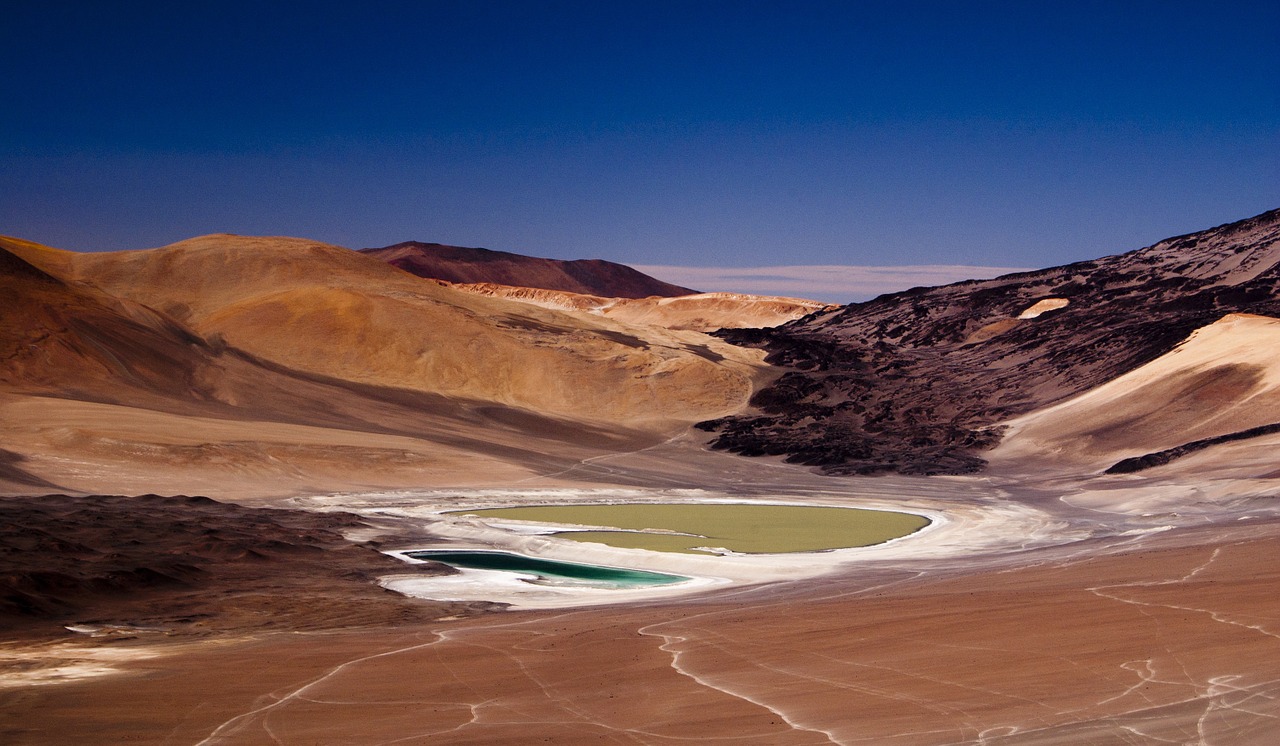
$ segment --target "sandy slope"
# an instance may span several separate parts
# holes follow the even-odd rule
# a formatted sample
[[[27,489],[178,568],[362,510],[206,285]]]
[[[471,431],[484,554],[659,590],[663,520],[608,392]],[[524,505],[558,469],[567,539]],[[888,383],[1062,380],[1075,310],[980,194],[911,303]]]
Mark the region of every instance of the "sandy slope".
[[[74,395],[100,398],[116,395],[167,397],[186,395],[202,371],[210,369],[215,353],[190,330],[145,306],[60,278],[21,258],[20,253],[35,257],[48,267],[64,270],[63,253],[28,244],[0,242],[0,362],[0,386],[7,390],[27,392],[66,391]],[[16,245],[21,252],[8,250]]]
[[[533,472],[513,460],[500,459],[501,437],[492,440],[491,454],[427,433],[411,436],[266,421],[246,421],[166,413],[142,408],[42,397],[0,397],[0,431],[9,450],[23,455],[16,467],[47,482],[47,488],[82,493],[113,491],[128,494],[196,494],[253,501],[310,492],[410,487],[423,484],[466,485],[529,477]],[[6,483],[0,478],[0,490],[14,494],[30,493],[32,487]],[[563,449],[571,454],[574,447],[562,443]],[[548,455],[548,467],[558,463]]]
[[[1140,455],[1198,440],[1280,422],[1280,324],[1280,319],[1233,313],[1195,332],[1174,350],[1141,367],[1063,403],[1011,420],[1004,442],[990,454],[992,463],[1031,462],[1050,459],[1072,463],[1083,469],[1105,469],[1125,457]]]

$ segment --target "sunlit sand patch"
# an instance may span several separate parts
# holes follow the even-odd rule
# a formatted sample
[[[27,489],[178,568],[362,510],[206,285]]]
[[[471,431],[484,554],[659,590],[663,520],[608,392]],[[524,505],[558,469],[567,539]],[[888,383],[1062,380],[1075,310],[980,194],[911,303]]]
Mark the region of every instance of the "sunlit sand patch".
[[[164,653],[154,648],[128,647],[87,647],[69,644],[38,646],[15,646],[0,648],[0,689],[67,683],[79,680],[121,673],[123,664],[160,657]]]
[[[1069,304],[1069,300],[1065,298],[1046,298],[1037,302],[1022,312],[1017,318],[1023,320],[1034,319],[1048,312],[1058,310],[1065,307]]]

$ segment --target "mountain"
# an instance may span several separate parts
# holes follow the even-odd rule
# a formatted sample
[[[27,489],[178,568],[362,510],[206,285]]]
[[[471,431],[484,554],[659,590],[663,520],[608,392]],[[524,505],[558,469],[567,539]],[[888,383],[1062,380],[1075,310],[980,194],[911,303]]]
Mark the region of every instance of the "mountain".
[[[467,480],[553,471],[604,452],[648,447],[682,431],[689,423],[741,409],[763,369],[759,354],[695,332],[629,325],[599,316],[467,293],[410,274],[361,253],[304,239],[213,235],[150,250],[75,254],[16,239],[0,239],[0,282],[5,312],[0,330],[0,477],[17,484],[51,484],[67,490],[98,483],[104,473],[122,490],[240,494],[265,483],[277,491],[423,483],[424,479]]]
[[[220,236],[193,238],[160,249],[72,255],[73,278],[187,325],[201,336],[290,369],[342,380],[507,404],[542,412],[615,422],[654,417],[654,400],[663,404],[657,417],[683,418],[681,410],[726,409],[745,396],[746,377],[736,379],[674,334],[654,329],[639,338],[628,328],[594,316],[574,315],[462,292],[412,276],[364,255],[304,239]],[[706,371],[716,382],[708,387],[692,381]]]
[[[4,742],[419,742],[434,735],[471,743],[632,739],[780,743],[1271,743],[1276,741],[1280,514],[1280,314],[1276,304],[1280,215],[1272,213],[1120,256],[986,281],[905,292],[848,308],[816,308],[781,328],[708,334],[664,327],[800,311],[765,299],[700,296],[629,301],[527,288],[465,288],[411,275],[369,256],[304,239],[211,235],[145,251],[82,255],[0,237],[0,495],[0,569],[0,710]],[[903,540],[831,553],[672,555],[557,538],[476,514],[493,505],[635,503],[846,505],[925,513],[933,524]],[[433,579],[381,552],[431,546],[511,551],[543,559],[651,569],[691,578],[666,590],[620,591],[467,576]],[[962,471],[988,465],[981,477],[830,478],[803,468],[711,451],[689,424],[710,418],[746,452],[777,452],[848,471]],[[549,598],[548,608],[492,612]]]
[[[765,348],[769,361],[789,371],[752,397],[753,411],[698,425],[718,434],[714,446],[749,455],[786,455],[788,461],[813,465],[835,474],[895,471],[914,474],[965,473],[984,468],[981,453],[1001,440],[1000,422],[1053,405],[1119,377],[1171,351],[1196,331],[1234,313],[1280,316],[1280,209],[1248,219],[1172,239],[1129,253],[1043,270],[933,288],[918,288],[808,317],[775,329],[723,331],[718,335],[732,342]],[[1184,380],[1193,394],[1218,378]],[[1188,431],[1184,443],[1207,433],[1212,429]]]
[[[1234,352],[1210,373],[1160,361],[1161,383],[1100,412],[1128,412],[1124,421],[1083,414],[1032,427],[1019,419],[1055,407],[1161,359],[1195,334],[1232,349],[1271,348],[1266,326],[1223,317],[1280,316],[1280,210],[1171,240],[1127,254],[1000,278],[906,291],[838,309],[800,301],[713,294],[632,300],[489,284],[459,285],[416,277],[370,255],[303,239],[213,235],[150,250],[79,254],[16,239],[0,239],[0,435],[0,477],[16,484],[87,485],[92,474],[127,468],[138,491],[158,491],[157,474],[188,490],[226,484],[218,458],[242,475],[272,473],[286,486],[413,483],[425,472],[468,476],[483,462],[487,473],[528,474],[614,450],[649,447],[695,422],[716,433],[714,446],[749,455],[775,454],[834,473],[966,473],[1022,447],[1101,470],[1130,457],[1160,461],[1274,424],[1265,364]],[[1196,425],[1155,412],[1167,402],[1245,412]],[[700,328],[787,321],[782,327],[701,334]],[[1127,435],[1108,440],[1105,427]]]
[[[567,261],[534,257],[480,248],[466,248],[433,243],[405,242],[386,247],[363,249],[361,253],[377,258],[417,276],[457,283],[485,283],[552,290],[614,298],[672,297],[693,294],[697,291],[663,282],[624,265],[602,260],[577,260]]]

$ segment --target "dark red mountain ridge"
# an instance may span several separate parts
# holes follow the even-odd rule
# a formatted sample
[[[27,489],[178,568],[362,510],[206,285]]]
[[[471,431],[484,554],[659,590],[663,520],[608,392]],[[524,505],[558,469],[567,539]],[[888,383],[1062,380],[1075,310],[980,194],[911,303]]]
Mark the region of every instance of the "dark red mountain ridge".
[[[382,248],[368,248],[360,251],[420,277],[442,280],[453,283],[486,283],[553,290],[615,298],[673,297],[694,294],[698,291],[663,282],[625,265],[598,259],[573,260],[569,261],[526,256],[507,252],[409,241]]]

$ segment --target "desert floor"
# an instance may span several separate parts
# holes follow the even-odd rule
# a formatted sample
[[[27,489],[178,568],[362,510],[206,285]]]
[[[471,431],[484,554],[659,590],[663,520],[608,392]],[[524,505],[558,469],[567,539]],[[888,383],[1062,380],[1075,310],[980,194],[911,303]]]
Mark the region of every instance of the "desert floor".
[[[1122,477],[1073,477],[996,468],[982,477],[832,479],[766,460],[750,460],[706,451],[693,439],[680,438],[639,452],[591,459],[548,478],[528,477],[458,490],[297,496],[274,504],[321,509],[340,507],[431,533],[430,506],[451,499],[474,505],[513,493],[529,499],[756,499],[916,510],[945,518],[928,532],[879,548],[764,562],[689,594],[591,606],[510,610],[407,624],[351,623],[340,629],[250,632],[198,638],[139,636],[8,643],[0,649],[0,741],[19,744],[112,743],[191,744],[589,743],[1086,744],[1270,744],[1280,737],[1280,566],[1280,519],[1273,480],[1205,480],[1172,469]]]

